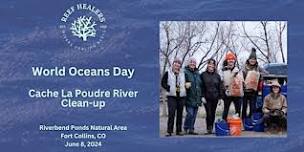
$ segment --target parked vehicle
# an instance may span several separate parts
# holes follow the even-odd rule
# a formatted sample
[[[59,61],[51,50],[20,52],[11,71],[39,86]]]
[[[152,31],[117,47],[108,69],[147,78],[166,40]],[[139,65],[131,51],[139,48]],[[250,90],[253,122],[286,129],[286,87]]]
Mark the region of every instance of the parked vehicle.
[[[257,108],[260,109],[262,108],[263,104],[264,97],[269,94],[271,90],[270,86],[273,81],[277,81],[280,83],[281,87],[281,93],[287,97],[287,80],[288,68],[287,64],[279,63],[269,63],[267,64],[266,64],[262,67],[269,73],[265,74],[262,74],[262,80],[260,84],[259,85],[259,93],[257,99]]]

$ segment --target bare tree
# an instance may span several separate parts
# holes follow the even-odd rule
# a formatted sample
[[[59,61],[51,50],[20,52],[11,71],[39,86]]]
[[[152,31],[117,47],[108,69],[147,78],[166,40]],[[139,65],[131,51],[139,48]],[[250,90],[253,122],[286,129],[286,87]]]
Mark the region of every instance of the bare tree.
[[[282,62],[286,64],[286,58],[284,54],[283,40],[283,36],[285,32],[286,28],[286,23],[284,22],[278,22],[260,21],[257,25],[257,27],[254,35],[250,35],[246,29],[245,24],[246,23],[242,22],[243,33],[245,36],[258,51],[262,56],[258,57],[259,60],[265,63],[267,63],[278,62],[278,58],[276,54],[279,53],[281,54]],[[258,31],[260,32],[258,35]]]
[[[260,22],[263,28],[264,36],[265,37],[260,39],[264,40],[264,42],[266,46],[267,57],[267,61],[270,62],[270,58],[272,57],[272,54],[270,50],[269,43],[269,37],[268,33],[267,24],[269,22],[265,21],[262,21]]]
[[[217,54],[216,60],[219,64],[223,59],[224,58],[227,51],[229,50],[233,52],[235,52],[238,48],[237,42],[236,31],[234,24],[235,23],[231,21],[229,22],[225,22],[228,24],[224,24],[221,28],[220,36],[222,44],[224,45],[221,49]]]
[[[232,38],[235,34],[233,28],[233,23],[231,22],[216,22],[212,24],[209,24],[210,27],[214,29],[214,31],[210,32],[209,35],[210,40],[206,49],[203,56],[202,56],[198,66],[200,70],[204,68],[205,67],[207,62],[207,58],[212,58],[216,60],[217,64],[216,63],[216,68],[218,68],[219,63],[222,61],[225,55],[227,50],[231,49],[232,45],[232,43],[236,43]]]
[[[185,28],[185,37],[184,46],[185,47],[181,48],[181,54],[182,64],[184,64],[187,59],[188,58],[192,56],[200,49],[202,44],[206,43],[208,42],[204,41],[204,35],[206,31],[206,26],[205,22],[187,22]]]
[[[261,58],[262,60],[263,61],[270,63],[271,62],[269,56],[269,54],[266,54],[261,47],[263,47],[257,42],[260,40],[264,41],[266,45],[267,42],[267,46],[269,46],[268,43],[268,37],[267,39],[260,36],[251,36],[247,33],[244,22],[242,24],[243,32],[248,39],[255,47],[262,55],[266,60],[266,61],[265,60]],[[267,26],[267,23],[263,23],[261,22],[262,25]],[[266,31],[264,31],[264,32],[265,35],[264,36],[266,35],[267,36],[267,34],[265,34],[266,33],[268,32]],[[252,39],[254,38],[258,39],[255,41]],[[267,30],[266,26],[265,28],[262,29]],[[268,51],[266,52],[269,52],[269,48]]]
[[[184,36],[178,37],[173,37],[172,30],[174,30],[174,28],[172,26],[173,22],[163,22],[161,25],[161,30],[163,30],[164,34],[164,41],[163,48],[161,45],[160,50],[160,54],[163,58],[163,65],[164,63],[161,73],[162,74],[165,72],[167,67],[171,67],[170,58],[170,57],[175,51],[179,49],[183,42],[185,37]]]
[[[276,53],[280,52],[283,62],[286,63],[286,58],[284,54],[284,42],[282,42],[284,33],[286,30],[286,24],[283,22],[277,22],[277,29],[273,28],[274,22],[263,21],[257,22],[227,22],[229,21],[221,22],[209,22],[191,21],[187,22],[183,21],[170,21],[166,22],[162,22],[160,28],[163,33],[160,50],[161,62],[163,66],[161,70],[162,75],[171,65],[170,61],[175,58],[181,58],[183,65],[189,57],[194,56],[199,59],[198,68],[201,69],[206,65],[207,58],[214,58],[218,63],[223,60],[223,58],[227,50],[231,50],[237,54],[242,54],[243,50],[251,51],[251,45],[256,48],[259,54],[257,59],[263,63],[277,62],[278,61]],[[246,25],[250,23],[250,26],[255,25],[254,31],[247,32]],[[237,66],[243,65],[244,60],[242,55],[241,58],[237,58]],[[278,39],[274,39],[277,34]],[[199,53],[199,57],[195,55]],[[239,24],[241,29],[238,28]]]
[[[277,33],[278,39],[279,47],[283,63],[286,63],[286,61],[283,49],[283,41],[282,43],[283,39],[283,32],[285,31],[286,27],[286,23],[284,22],[278,22],[277,24],[278,26],[277,31],[278,35]]]
[[[208,61],[206,59],[211,52],[212,54],[212,51],[218,37],[220,29],[220,22],[217,22],[215,27],[215,31],[211,38],[211,40],[208,48],[207,51],[205,51],[203,56],[201,58],[199,63],[198,68],[201,69],[206,65],[206,61]],[[218,50],[219,52],[219,48],[216,52],[215,50],[214,54],[217,53]]]

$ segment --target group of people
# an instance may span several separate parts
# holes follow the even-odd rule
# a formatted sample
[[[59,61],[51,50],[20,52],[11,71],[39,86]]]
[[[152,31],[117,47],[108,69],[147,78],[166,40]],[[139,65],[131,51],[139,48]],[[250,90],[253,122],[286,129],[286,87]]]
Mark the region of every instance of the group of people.
[[[175,59],[172,64],[172,68],[165,72],[162,78],[161,83],[162,87],[167,91],[168,115],[167,130],[167,136],[172,136],[173,132],[175,118],[176,120],[176,135],[185,135],[183,134],[198,135],[194,128],[197,114],[199,107],[204,106],[206,113],[206,124],[207,130],[206,134],[212,134],[215,118],[216,111],[218,104],[224,104],[224,110],[222,116],[222,120],[227,120],[230,106],[233,101],[235,109],[235,114],[243,119],[248,118],[256,111],[256,103],[258,83],[261,81],[260,75],[267,72],[258,66],[256,51],[254,47],[243,69],[239,70],[236,65],[236,55],[231,51],[227,51],[220,74],[216,70],[217,64],[213,58],[207,60],[207,67],[205,71],[201,73],[197,67],[197,62],[195,58],[190,58],[186,67],[182,69],[182,63],[179,59]],[[272,88],[272,92],[266,96],[262,110],[265,114],[265,122],[271,123],[273,119],[278,117],[277,121],[286,121],[287,106],[286,97],[280,94],[280,89],[281,85],[278,83],[273,83]],[[185,106],[186,116],[183,125],[183,112]],[[247,113],[247,108],[249,104],[249,113]]]

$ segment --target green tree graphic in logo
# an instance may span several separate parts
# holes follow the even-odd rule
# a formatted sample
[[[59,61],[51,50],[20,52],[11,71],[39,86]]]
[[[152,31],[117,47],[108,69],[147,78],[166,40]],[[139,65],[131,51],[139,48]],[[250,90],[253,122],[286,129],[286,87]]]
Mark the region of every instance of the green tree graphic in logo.
[[[83,41],[87,41],[87,38],[90,37],[95,37],[96,35],[96,29],[93,27],[97,25],[95,22],[96,21],[92,21],[92,17],[80,16],[72,23],[71,22],[72,27],[71,25],[70,29],[73,35],[79,37],[77,38],[81,38]]]

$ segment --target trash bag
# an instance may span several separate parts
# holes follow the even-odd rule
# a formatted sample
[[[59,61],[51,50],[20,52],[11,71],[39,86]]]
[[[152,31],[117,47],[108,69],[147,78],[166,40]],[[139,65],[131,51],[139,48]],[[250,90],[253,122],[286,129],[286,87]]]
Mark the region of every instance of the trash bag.
[[[245,88],[247,89],[251,89],[257,91],[257,89],[259,81],[260,73],[256,71],[248,71],[245,81]]]
[[[240,75],[236,75],[236,76],[232,78],[231,84],[229,88],[230,96],[237,97],[242,97],[244,96],[243,87],[243,80],[241,76]]]

